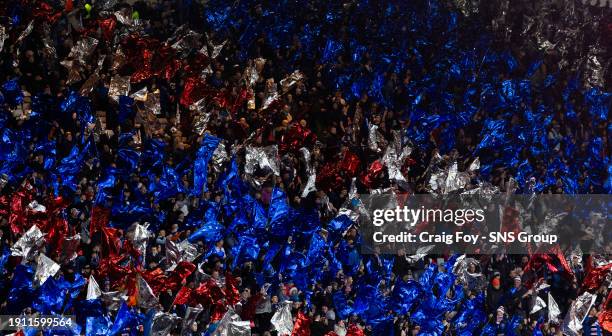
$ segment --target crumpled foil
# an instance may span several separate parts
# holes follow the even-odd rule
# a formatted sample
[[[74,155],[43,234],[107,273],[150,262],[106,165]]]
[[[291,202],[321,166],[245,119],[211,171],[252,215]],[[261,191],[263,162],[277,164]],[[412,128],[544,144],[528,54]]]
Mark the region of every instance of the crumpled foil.
[[[235,336],[250,336],[251,334],[251,330],[250,321],[233,321],[235,322],[230,322],[229,325],[228,335]]]
[[[179,263],[181,258],[181,254],[178,248],[177,244],[176,244],[172,241],[170,239],[166,239],[165,242],[165,255],[166,263],[173,266],[171,267],[173,268]]]
[[[303,147],[299,150],[301,154],[304,161],[305,168],[307,175],[307,181],[305,186],[302,192],[301,197],[305,197],[311,192],[316,191],[316,171],[312,165],[311,160],[311,153],[307,148]]]
[[[18,45],[33,31],[34,25],[34,21],[30,21],[30,22],[23,32],[20,35],[16,41],[16,43],[14,44]]]
[[[202,308],[194,307],[187,307],[187,309],[182,322],[181,335],[186,335],[184,334],[189,333],[190,327],[195,321],[196,323],[197,318],[202,311],[203,310]]]
[[[36,270],[34,276],[33,283],[35,287],[39,287],[50,277],[54,276],[60,269],[60,265],[56,263],[41,252],[38,257]]]
[[[126,10],[120,10],[115,12],[114,13],[115,18],[116,16],[117,21],[124,25],[129,26],[133,26],[134,24],[134,22],[129,14],[124,11]]]
[[[147,87],[143,87],[143,88],[129,95],[131,96],[128,96],[136,101],[145,102],[147,99],[148,90]]]
[[[435,246],[436,245],[428,245],[424,246],[420,246],[417,250],[415,254],[411,255],[406,255],[405,257],[407,262],[411,263],[409,264],[414,264],[425,257]]]
[[[598,295],[585,292],[577,298],[571,305],[563,321],[562,330],[565,335],[581,335],[582,323],[584,319],[587,315],[595,301]]]
[[[249,67],[247,67],[244,72],[243,76],[247,86],[249,87],[253,87],[258,80],[259,78],[259,73],[257,70],[255,65]]]
[[[106,57],[105,55],[101,55],[99,59],[98,60],[98,65],[93,74],[84,82],[79,91],[80,95],[85,96],[89,95],[99,80],[99,73],[101,70],[103,66],[104,61]]]
[[[11,256],[19,256],[23,257],[23,263],[33,259],[39,249],[45,245],[44,234],[36,225],[33,225],[25,234],[21,236],[17,242],[11,247]]]
[[[184,261],[191,262],[196,259],[199,255],[197,247],[186,240],[184,240],[178,244],[175,243],[169,239],[166,239],[165,245],[166,251],[166,262],[171,266],[166,269],[169,271],[173,270],[179,262]]]
[[[159,301],[146,281],[139,273],[137,276],[137,303],[139,307],[147,309],[156,307],[159,303]]]
[[[0,174],[0,192],[5,187],[8,182],[8,175],[6,174]]]
[[[144,260],[146,253],[148,239],[154,236],[148,229],[147,226],[137,223],[133,223],[128,230],[126,236],[131,242],[135,249],[139,251],[143,259],[143,263],[145,262]]]
[[[282,307],[275,312],[270,321],[279,335],[285,334],[290,335],[293,329],[293,321],[291,313],[291,301],[286,301],[282,303]]]
[[[305,77],[304,76],[302,72],[298,70],[295,70],[295,71],[280,81],[281,90],[284,94],[285,93],[287,92],[301,80]]]
[[[108,95],[111,99],[118,103],[120,96],[127,96],[130,90],[130,76],[122,76],[116,75],[111,78]]]
[[[460,10],[463,15],[468,16],[478,13],[478,8],[479,4],[478,1],[470,0],[454,0],[455,6]]]
[[[199,135],[203,135],[207,127],[208,123],[210,119],[210,112],[207,112],[205,98],[203,98],[188,107],[191,112],[193,117],[193,129],[195,133]]]
[[[0,53],[3,49],[4,43],[7,37],[6,29],[4,26],[0,26]]]
[[[586,57],[585,72],[585,82],[588,87],[604,87],[605,82],[604,77],[604,65],[602,64],[604,60],[602,56],[603,52],[602,49],[597,46],[592,46],[589,51]]]
[[[387,145],[387,143],[382,134],[378,130],[379,126],[374,124],[369,124],[368,133],[368,148],[373,151],[377,153],[381,153],[383,148]]]
[[[469,177],[468,173],[464,172],[458,172],[457,162],[453,162],[448,168],[439,170],[435,173],[431,174],[428,185],[428,190],[433,193],[442,194],[447,194],[460,189],[464,188],[469,181]]]
[[[479,272],[471,273],[468,270],[468,265],[473,264],[477,267],[480,263],[476,259],[472,258],[468,258],[467,259],[465,255],[461,255],[457,260],[453,268],[452,273],[455,274],[461,283],[466,285],[472,290],[478,290],[482,288],[486,284],[486,280],[482,273]]]
[[[116,71],[120,69],[126,62],[126,56],[120,48],[118,48],[113,55],[112,59],[112,63],[110,67],[111,72],[112,71]]]
[[[273,78],[267,80],[266,84],[266,88],[265,97],[263,101],[262,107],[262,111],[268,108],[269,106],[280,98],[280,96],[277,89],[277,84],[275,83]]]
[[[186,56],[192,50],[197,49],[200,44],[200,42],[202,35],[191,30],[189,30],[186,34],[179,39],[173,44],[170,46],[174,49],[182,56]]]
[[[70,237],[65,237],[62,242],[62,256],[61,261],[62,263],[73,260],[78,257],[78,251],[81,239],[81,234],[76,234]]]
[[[87,300],[94,300],[99,298],[102,294],[102,292],[97,282],[93,276],[94,275],[90,275],[88,282],[87,292],[86,297]]]
[[[153,92],[147,94],[146,96],[145,107],[148,113],[152,113],[154,115],[159,115],[161,114],[160,93],[159,89],[158,89]]]
[[[226,150],[225,142],[226,141],[222,140],[214,151],[211,160],[212,167],[214,171],[218,174],[222,172],[223,172],[223,167],[224,163],[228,162],[230,158]]]
[[[46,210],[46,208],[45,206],[40,204],[35,200],[28,204],[28,207],[31,211],[36,212],[43,212],[43,214]]]
[[[180,318],[175,315],[162,312],[156,312],[154,316],[151,328],[150,335],[155,336],[163,336],[170,335],[172,330],[176,325],[180,319]]]
[[[86,59],[91,55],[97,46],[99,42],[97,39],[90,37],[85,37],[77,42],[72,48],[67,58],[71,58],[77,60],[83,65],[87,63]]]
[[[468,169],[469,172],[474,172],[480,169],[480,162],[479,157],[476,157],[472,163],[470,165]]]
[[[216,45],[210,42],[212,41],[208,40],[208,43],[211,51],[210,54],[210,58],[215,59],[219,56],[221,52],[227,41],[227,40],[222,42],[221,44]]]
[[[110,311],[114,311],[118,310],[119,307],[122,302],[127,300],[127,298],[123,292],[118,291],[114,291],[106,292],[102,291],[101,299],[104,304]]]
[[[262,170],[263,169],[269,168],[276,176],[280,176],[278,146],[276,145],[272,145],[264,147],[260,147],[246,146],[246,153],[245,174],[253,174],[255,170],[255,167],[259,166]]]
[[[393,141],[387,147],[382,159],[382,163],[386,166],[388,174],[389,181],[406,181],[406,180],[401,170],[404,162],[409,156],[412,152],[412,148],[409,146],[404,146],[402,149],[401,138],[399,132],[393,132]]]

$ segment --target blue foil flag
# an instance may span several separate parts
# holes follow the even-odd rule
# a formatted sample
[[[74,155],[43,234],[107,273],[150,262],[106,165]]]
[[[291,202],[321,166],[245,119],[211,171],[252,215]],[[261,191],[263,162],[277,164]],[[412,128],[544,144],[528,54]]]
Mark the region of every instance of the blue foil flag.
[[[109,336],[114,336],[119,334],[123,331],[128,328],[132,331],[132,329],[135,333],[138,322],[138,318],[129,308],[125,302],[122,302],[114,322],[110,330],[107,334]]]
[[[100,315],[102,316],[93,316],[87,317],[86,322],[86,328],[85,336],[104,336],[108,335],[111,330],[112,324],[110,320],[107,316]]]
[[[208,163],[212,157],[215,150],[220,142],[219,138],[206,134],[199,149],[197,151],[193,169],[194,183],[192,194],[197,196],[201,196],[202,190],[207,191],[207,179]]]
[[[194,242],[202,240],[208,243],[217,241],[223,239],[223,234],[224,226],[220,224],[217,220],[217,214],[214,208],[212,207],[206,210],[204,224],[197,230],[191,234],[188,238],[189,242]]]

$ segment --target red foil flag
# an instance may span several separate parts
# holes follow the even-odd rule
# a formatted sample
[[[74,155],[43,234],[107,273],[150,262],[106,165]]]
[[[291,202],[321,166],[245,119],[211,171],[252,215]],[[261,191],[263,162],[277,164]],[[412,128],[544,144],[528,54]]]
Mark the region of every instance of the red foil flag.
[[[110,209],[106,209],[98,206],[93,206],[91,214],[90,223],[90,236],[108,225],[110,216]]]
[[[603,303],[603,308],[599,316],[598,317],[598,321],[601,327],[605,330],[610,333],[612,333],[612,291],[609,291],[607,298],[604,304]]]
[[[377,178],[382,174],[384,166],[383,165],[380,161],[376,160],[369,167],[366,173],[363,174],[360,179],[363,184],[368,188],[372,188]]]
[[[191,275],[196,268],[196,267],[193,263],[185,261],[181,261],[171,273],[167,278],[164,284],[164,287],[176,291],[189,275]],[[149,282],[150,286],[152,284]]]
[[[611,263],[604,266],[593,268],[587,273],[583,282],[582,290],[590,291],[598,289],[602,284],[608,274],[612,268],[612,263]]]
[[[340,175],[340,171],[339,166],[337,162],[328,162],[317,172],[316,181],[316,185],[318,189],[327,191],[340,188],[343,184],[343,179]]]
[[[348,176],[352,177],[356,176],[359,168],[360,161],[357,155],[348,150],[347,150],[343,153],[343,157],[340,165],[340,169],[345,172]]]
[[[102,227],[102,246],[105,256],[115,256],[119,255],[120,245],[119,230],[114,228],[106,227]]]
[[[112,15],[105,19],[99,19],[98,24],[102,32],[102,33],[106,40],[112,40],[114,31],[116,27],[117,22],[115,16],[112,16]]]
[[[225,281],[226,299],[228,304],[233,306],[234,305],[240,301],[240,294],[237,286],[237,282],[230,272],[226,273]]]
[[[186,286],[185,286],[180,289],[175,298],[173,305],[184,304],[193,305],[194,302],[192,297],[195,290]]]
[[[316,134],[306,127],[302,127],[299,123],[294,123],[287,131],[283,136],[279,145],[279,153],[285,153],[289,151],[293,152],[298,151],[301,147],[305,147],[309,148],[313,146],[317,139]]]
[[[26,209],[27,205],[31,202],[33,198],[32,192],[32,188],[27,182],[19,191],[15,192],[11,198],[10,205],[10,214],[8,222],[10,226],[12,232],[19,235],[24,233],[24,226],[26,223]]]
[[[310,329],[311,319],[307,316],[301,311],[299,311],[297,315],[297,318],[294,324],[294,327],[291,336],[310,336]]]
[[[364,336],[364,331],[356,325],[354,324],[350,324],[352,325],[349,325],[346,336]]]

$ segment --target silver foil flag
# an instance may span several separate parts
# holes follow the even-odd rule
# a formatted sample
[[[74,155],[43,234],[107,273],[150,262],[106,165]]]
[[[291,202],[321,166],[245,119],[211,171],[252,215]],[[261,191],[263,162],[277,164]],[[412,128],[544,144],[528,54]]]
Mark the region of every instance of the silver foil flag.
[[[250,321],[234,321],[229,323],[228,334],[226,335],[231,336],[250,336],[251,334],[251,330]]]
[[[266,88],[262,106],[262,110],[264,110],[268,108],[271,104],[278,100],[280,96],[277,89],[277,84],[275,83],[273,78],[271,78],[266,81]]]
[[[274,327],[278,335],[291,335],[293,328],[293,322],[291,312],[291,302],[288,301],[283,303],[282,307],[277,311],[274,314],[271,319],[271,323]]]
[[[218,145],[216,149],[214,151],[211,160],[211,165],[214,171],[219,174],[219,173],[223,172],[223,164],[229,161],[229,156],[226,150],[225,144],[225,140],[221,140]]]
[[[245,173],[249,174],[253,174],[257,166],[263,169],[268,168],[277,176],[280,176],[279,160],[278,149],[277,145],[272,145],[264,147],[260,147],[246,146],[246,154]]]
[[[30,21],[28,25],[25,29],[20,35],[16,41],[15,44],[18,45],[20,44],[22,40],[26,38],[33,30],[34,26],[34,21]]]
[[[45,244],[44,235],[36,225],[33,225],[25,234],[21,236],[17,242],[11,247],[11,255],[15,256],[19,256],[23,257],[23,263],[33,259],[37,251]]]
[[[171,332],[178,322],[181,319],[175,315],[162,312],[156,312],[154,316],[149,335],[154,336],[166,336],[171,334]]]
[[[558,323],[558,318],[561,314],[561,312],[556,302],[550,292],[548,294],[548,317],[549,321],[553,322]]]
[[[148,284],[142,276],[137,275],[137,303],[139,307],[147,309],[155,307],[160,303],[157,298]]]
[[[146,102],[147,98],[148,91],[147,87],[143,87],[143,88],[129,95],[131,96],[128,96],[132,98],[136,101]]]
[[[386,142],[383,137],[378,130],[379,126],[374,124],[369,124],[368,137],[368,148],[373,151],[377,153],[383,152],[382,151],[381,147],[384,147]]]
[[[540,297],[538,295],[534,295],[532,299],[531,306],[532,307],[530,313],[531,314],[537,313],[537,312],[541,310],[547,306],[545,301]]]
[[[93,276],[94,275],[90,275],[88,283],[86,299],[89,300],[94,300],[99,298],[102,294],[102,292],[97,282]]]
[[[60,265],[55,262],[49,258],[45,255],[41,253],[38,257],[36,271],[34,275],[34,284],[36,287],[40,286],[50,277],[54,276],[60,269]]]
[[[122,292],[116,291],[113,291],[109,292],[102,292],[101,297],[102,302],[103,302],[107,309],[111,311],[115,311],[119,309],[121,302],[126,300],[127,298]]]
[[[468,169],[469,172],[474,172],[480,169],[480,162],[479,157],[476,157],[472,163],[470,165]]]
[[[311,153],[307,148],[303,147],[299,150],[303,158],[306,172],[308,174],[308,178],[305,186],[302,192],[301,197],[305,197],[311,192],[316,190],[316,171],[312,165],[311,160]]]
[[[571,305],[568,311],[565,316],[562,326],[562,330],[565,335],[574,336],[583,335],[580,331],[582,328],[582,323],[588,314],[597,297],[597,295],[585,292],[577,298]]]
[[[281,89],[283,93],[287,92],[301,80],[305,77],[304,76],[299,70],[295,70],[295,71],[280,81],[280,83]]]
[[[233,322],[240,321],[240,317],[235,313],[234,309],[230,307],[219,322],[215,330],[212,334],[212,336],[229,336],[234,334],[231,334],[230,324]],[[235,334],[238,335],[244,335],[242,334]]]
[[[7,37],[6,30],[7,29],[3,26],[0,26],[0,52],[2,51],[4,44],[5,41]]]
[[[128,96],[130,89],[130,76],[122,76],[116,75],[111,78],[108,95],[113,100],[118,103],[119,99],[119,96]]]
[[[77,42],[72,48],[67,58],[71,58],[77,60],[83,65],[88,64],[86,60],[93,52],[97,46],[99,42],[97,39],[90,37],[85,37]]]
[[[146,255],[147,243],[149,239],[153,236],[151,232],[147,229],[147,226],[142,225],[138,223],[134,223],[128,230],[125,236],[131,241],[133,246],[140,252],[143,257],[143,264],[144,262],[144,256]]]
[[[197,307],[187,307],[187,310],[184,316],[182,323],[181,335],[192,335],[191,330],[190,332],[191,326],[195,321],[196,321],[198,316],[202,311],[204,309]]]

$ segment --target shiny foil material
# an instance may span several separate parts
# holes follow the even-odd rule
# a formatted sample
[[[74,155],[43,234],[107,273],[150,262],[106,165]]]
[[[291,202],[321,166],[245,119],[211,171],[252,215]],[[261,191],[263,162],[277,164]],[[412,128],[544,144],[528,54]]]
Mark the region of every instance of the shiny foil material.
[[[147,309],[156,307],[159,303],[157,298],[148,284],[142,276],[137,275],[137,302],[139,307]]]
[[[56,263],[45,255],[41,253],[38,257],[36,271],[34,275],[34,280],[33,282],[36,287],[40,286],[50,277],[54,276],[60,270],[60,265]]]
[[[130,90],[130,76],[122,76],[116,75],[111,78],[109,89],[109,93],[108,94],[111,99],[118,103],[119,101],[119,96],[127,96]]]
[[[162,312],[156,312],[153,318],[153,322],[151,327],[151,331],[150,335],[155,336],[163,336],[170,335],[172,330],[176,325],[180,319],[180,318],[175,315],[170,314]]]
[[[87,64],[87,59],[93,52],[97,46],[99,42],[97,39],[90,37],[85,37],[77,42],[72,48],[68,56],[70,58],[78,61],[83,65]]]
[[[15,256],[19,256],[23,257],[23,261],[24,263],[34,258],[38,250],[40,250],[45,243],[44,236],[45,234],[34,224],[25,234],[21,236],[17,242],[11,247],[11,255]]]
[[[253,174],[257,165],[262,169],[270,169],[276,176],[280,176],[280,165],[277,145],[272,145],[264,147],[260,147],[246,146],[246,153],[245,174]]]
[[[99,298],[102,294],[102,292],[97,282],[93,276],[94,275],[90,275],[88,282],[87,292],[86,297],[87,300],[94,300]]]
[[[280,84],[282,92],[285,93],[287,92],[293,87],[300,81],[304,78],[304,76],[302,72],[298,70],[295,70],[295,71],[280,81]]]

